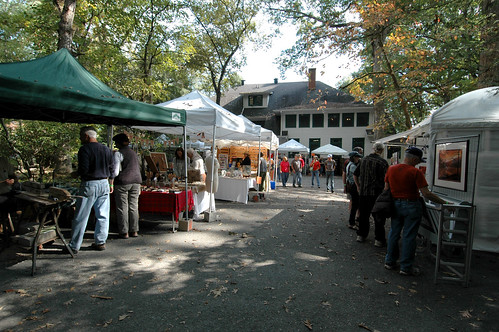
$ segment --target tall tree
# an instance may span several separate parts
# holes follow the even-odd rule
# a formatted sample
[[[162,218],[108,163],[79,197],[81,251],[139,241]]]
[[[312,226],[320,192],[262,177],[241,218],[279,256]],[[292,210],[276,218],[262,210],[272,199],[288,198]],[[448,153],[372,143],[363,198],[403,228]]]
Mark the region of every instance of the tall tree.
[[[483,47],[479,36],[485,25],[484,16],[480,10],[480,0],[420,0],[408,2],[396,0],[359,0],[355,1],[331,0],[274,1],[268,0],[268,6],[279,19],[287,18],[299,26],[298,33],[299,39],[296,46],[284,53],[286,64],[296,64],[303,58],[312,61],[343,52],[362,59],[363,67],[344,87],[358,98],[369,103],[375,102],[376,110],[377,130],[381,133],[386,131],[405,130],[425,116],[429,110],[476,86],[478,74],[478,56]]]
[[[256,32],[255,18],[259,9],[257,1],[247,0],[212,0],[208,1],[200,0],[189,1],[190,12],[195,19],[196,23],[193,27],[193,44],[194,53],[189,63],[191,67],[200,70],[208,79],[216,95],[216,104],[220,103],[222,92],[237,69],[241,67],[245,61],[244,55],[238,54],[243,48],[245,41]]]
[[[483,0],[482,7],[483,14],[487,16],[486,20],[487,24],[484,28],[483,34],[484,48],[480,56],[480,68],[479,85],[480,87],[499,86],[499,1],[495,0]]]
[[[73,28],[73,24],[76,8],[76,0],[54,0],[55,6],[59,9],[60,15],[60,19],[58,33],[58,49],[66,48],[68,51],[73,52],[73,36],[74,32]]]

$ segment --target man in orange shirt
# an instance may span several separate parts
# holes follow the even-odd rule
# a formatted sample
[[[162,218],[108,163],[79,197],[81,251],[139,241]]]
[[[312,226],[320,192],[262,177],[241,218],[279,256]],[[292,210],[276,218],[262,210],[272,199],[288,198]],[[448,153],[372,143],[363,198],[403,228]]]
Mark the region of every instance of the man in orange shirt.
[[[445,204],[445,201],[429,191],[427,182],[424,175],[419,169],[414,167],[422,161],[423,152],[419,149],[415,147],[409,147],[405,152],[405,157],[402,164],[390,166],[385,177],[385,190],[390,190],[394,201],[395,212],[391,219],[391,227],[388,238],[387,253],[385,260],[385,268],[391,270],[397,268],[397,261],[400,255],[400,275],[415,275],[419,274],[419,270],[413,266],[416,248],[416,238],[421,220],[422,216],[422,202],[419,200],[421,192],[425,198],[440,204]],[[402,251],[399,256],[399,241],[402,230]]]

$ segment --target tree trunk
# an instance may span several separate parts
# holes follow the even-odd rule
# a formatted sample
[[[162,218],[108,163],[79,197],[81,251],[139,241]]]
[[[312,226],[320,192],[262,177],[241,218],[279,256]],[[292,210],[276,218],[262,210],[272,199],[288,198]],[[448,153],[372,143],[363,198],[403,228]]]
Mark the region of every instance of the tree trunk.
[[[372,47],[373,65],[373,85],[374,93],[375,97],[373,101],[374,107],[374,140],[384,137],[384,125],[382,125],[385,114],[385,106],[383,98],[383,85],[381,76],[379,74],[382,70],[383,59],[382,54],[384,36],[382,30],[384,29],[380,28],[378,33],[373,33],[373,38],[371,42]]]
[[[59,34],[58,43],[58,50],[65,48],[73,54],[72,46],[74,30],[73,29],[73,24],[76,7],[76,0],[64,0],[64,6],[61,13],[61,18],[59,23],[58,36]]]
[[[482,13],[488,16],[488,23],[486,26],[486,31],[483,33],[484,49],[480,55],[480,72],[478,82],[478,86],[481,87],[499,86],[499,0],[483,0],[482,5]]]

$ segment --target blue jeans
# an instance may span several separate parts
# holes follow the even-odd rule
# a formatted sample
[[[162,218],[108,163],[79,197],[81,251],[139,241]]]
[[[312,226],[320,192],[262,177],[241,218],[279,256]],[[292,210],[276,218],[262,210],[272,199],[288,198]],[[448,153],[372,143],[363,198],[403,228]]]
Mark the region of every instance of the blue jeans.
[[[319,170],[315,170],[317,171],[311,171],[312,181],[312,188],[314,184],[314,178],[317,178],[317,186],[320,187],[319,172]]]
[[[300,172],[294,172],[293,175],[293,186],[297,185],[300,186],[301,186],[302,180],[302,173]]]
[[[283,187],[286,187],[286,184],[288,180],[289,174],[289,172],[283,172],[282,171],[281,176]]]
[[[329,191],[334,191],[334,171],[326,171],[326,189]]]
[[[391,227],[388,238],[387,250],[387,254],[385,259],[385,263],[392,265],[396,263],[399,257],[399,245],[398,243],[402,232],[402,251],[400,257],[400,269],[406,271],[410,271],[414,262],[416,247],[416,239],[422,215],[422,207],[420,201],[411,201],[395,200],[395,215],[391,219]]]
[[[85,231],[92,208],[94,209],[96,223],[94,233],[95,244],[104,244],[106,241],[108,236],[110,207],[109,184],[107,179],[101,179],[103,180],[82,181],[79,190],[80,197],[77,198],[76,207],[76,213],[72,222],[72,236],[69,245],[72,249],[79,250],[82,244]]]

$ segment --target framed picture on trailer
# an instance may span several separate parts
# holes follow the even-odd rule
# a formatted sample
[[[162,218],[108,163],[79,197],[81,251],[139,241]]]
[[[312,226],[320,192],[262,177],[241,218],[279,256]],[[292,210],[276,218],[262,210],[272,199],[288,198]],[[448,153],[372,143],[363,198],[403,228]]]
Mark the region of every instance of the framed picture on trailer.
[[[436,144],[435,149],[435,162],[434,185],[450,189],[453,189],[462,191],[466,191],[468,148],[468,141],[460,141],[456,142],[449,142]]]

